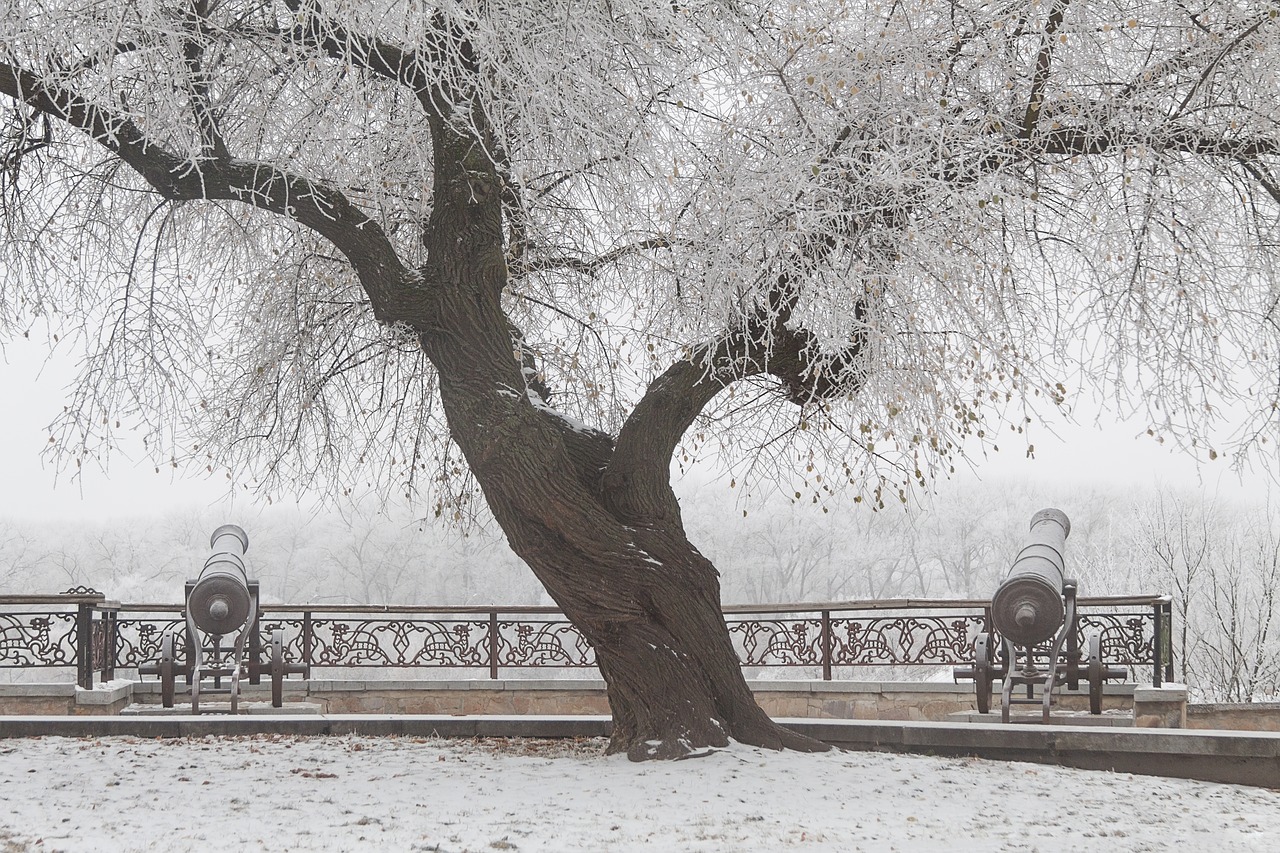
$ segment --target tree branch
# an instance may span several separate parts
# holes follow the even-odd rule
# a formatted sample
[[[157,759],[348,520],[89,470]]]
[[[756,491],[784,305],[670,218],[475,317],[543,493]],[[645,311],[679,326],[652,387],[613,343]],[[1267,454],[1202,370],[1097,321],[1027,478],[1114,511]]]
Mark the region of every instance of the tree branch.
[[[416,275],[403,265],[382,228],[336,189],[263,162],[228,159],[191,160],[174,154],[146,136],[133,122],[62,87],[48,85],[32,73],[0,61],[0,92],[28,105],[79,130],[132,167],[162,196],[172,201],[235,200],[291,219],[323,235],[348,258],[370,298],[375,317],[382,322],[405,321],[415,325],[423,321],[421,288],[405,287]]]
[[[1245,137],[1234,139],[1211,135],[1197,130],[1173,126],[1165,133],[1141,133],[1115,128],[1074,126],[1055,129],[1043,135],[1041,144],[1034,149],[1042,155],[1065,156],[1108,153],[1134,146],[1145,146],[1156,150],[1236,160],[1252,160],[1263,156],[1280,154],[1280,139],[1264,137]]]
[[[300,42],[315,46],[331,58],[350,62],[382,78],[402,84],[413,91],[427,114],[445,120],[452,109],[452,101],[447,95],[450,88],[430,73],[431,69],[452,69],[466,73],[475,73],[479,66],[471,43],[457,26],[452,24],[439,11],[433,15],[431,28],[424,34],[427,50],[408,49],[376,37],[354,33],[321,11],[319,0],[285,0],[286,6],[302,19],[292,32]]]
[[[1063,21],[1069,0],[1058,0],[1050,12],[1044,29],[1041,46],[1037,59],[1028,104],[1023,123],[1023,137],[1030,138],[1034,132],[1042,109],[1044,94],[1050,73],[1055,34]]]
[[[702,346],[664,372],[649,387],[623,425],[602,481],[606,502],[625,523],[640,525],[679,514],[670,483],[669,466],[676,444],[711,400],[733,381],[768,374],[780,380],[789,399],[801,406],[840,393],[855,393],[863,384],[858,362],[866,344],[865,335],[859,334],[825,366],[818,361],[818,342],[808,330],[793,330],[778,322],[766,331],[762,324],[748,324],[748,328],[730,333]],[[862,300],[853,308],[860,319],[865,314],[866,303]]]
[[[513,265],[512,274],[514,278],[532,273],[554,270],[565,270],[589,276],[627,256],[656,249],[670,248],[673,243],[665,237],[656,237],[620,246],[594,258],[582,258],[559,256],[546,257]]]
[[[1255,164],[1245,160],[1239,160],[1241,167],[1252,177],[1256,180],[1276,203],[1280,205],[1280,184],[1264,170]]]
[[[201,137],[203,150],[206,156],[223,160],[230,159],[230,154],[211,106],[209,78],[203,66],[204,56],[203,36],[206,32],[206,21],[208,13],[208,0],[196,0],[185,16],[184,27],[188,32],[182,39],[183,56],[189,77],[188,86],[194,118]]]

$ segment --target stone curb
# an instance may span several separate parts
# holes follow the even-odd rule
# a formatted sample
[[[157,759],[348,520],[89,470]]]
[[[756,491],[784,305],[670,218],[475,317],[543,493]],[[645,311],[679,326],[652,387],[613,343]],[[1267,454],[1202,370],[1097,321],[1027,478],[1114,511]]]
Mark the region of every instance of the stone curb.
[[[785,719],[778,721],[805,734],[844,748],[961,756],[1052,764],[1077,768],[1192,779],[1280,789],[1280,733],[1203,730],[1139,729],[1056,725],[974,723],[959,725],[923,722],[840,721]]]
[[[842,748],[1032,762],[1080,768],[1280,788],[1280,733],[1115,729],[1063,726],[864,721],[794,719],[778,720],[791,729]],[[123,736],[169,738],[265,734],[460,737],[494,736],[555,738],[607,736],[612,726],[608,716],[458,716],[364,715],[268,716],[0,717],[0,738],[53,736],[76,737]]]

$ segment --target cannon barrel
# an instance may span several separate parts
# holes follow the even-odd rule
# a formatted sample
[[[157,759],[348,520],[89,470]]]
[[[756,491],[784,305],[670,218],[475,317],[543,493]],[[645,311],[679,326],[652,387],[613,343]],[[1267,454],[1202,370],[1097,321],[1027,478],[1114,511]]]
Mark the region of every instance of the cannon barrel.
[[[211,554],[189,592],[187,603],[188,610],[197,627],[210,634],[225,635],[233,632],[244,624],[250,615],[252,598],[243,557],[248,548],[248,538],[243,529],[235,525],[227,524],[216,529],[210,539]]]
[[[1051,639],[1061,627],[1066,617],[1063,595],[1065,541],[1070,531],[1070,523],[1066,514],[1057,509],[1043,509],[1032,517],[1029,536],[1010,569],[1007,577],[994,594],[992,605],[992,618],[996,631],[1018,646],[1033,646]]]

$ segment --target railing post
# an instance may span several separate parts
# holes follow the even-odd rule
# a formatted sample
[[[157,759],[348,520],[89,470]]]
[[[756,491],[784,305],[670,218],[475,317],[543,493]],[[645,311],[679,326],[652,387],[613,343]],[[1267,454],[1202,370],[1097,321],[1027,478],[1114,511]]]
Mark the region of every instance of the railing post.
[[[823,681],[832,681],[832,628],[829,610],[821,610],[821,635],[822,653]]]
[[[249,684],[258,686],[261,682],[263,647],[261,633],[262,612],[260,607],[255,608],[253,623],[248,627],[249,634],[248,639]],[[255,580],[250,583],[251,594],[256,596],[258,592],[258,584]]]
[[[93,687],[92,623],[93,603],[82,602],[78,605],[76,621],[76,641],[77,683],[81,688],[89,689]]]
[[[117,650],[118,646],[118,611],[113,608],[102,612],[104,627],[104,657],[102,675],[102,680],[108,682],[114,680]]]
[[[1153,604],[1154,627],[1153,632],[1153,687],[1162,687],[1162,682],[1165,632],[1163,603],[1158,601]]]
[[[303,612],[302,625],[302,648],[303,664],[307,667],[306,672],[306,677],[310,679],[310,672],[312,664],[313,648],[314,644],[313,635],[312,613],[308,610]]]
[[[1068,689],[1075,690],[1079,688],[1080,663],[1082,656],[1080,649],[1080,633],[1083,629],[1081,625],[1082,621],[1079,617],[1079,610],[1076,609],[1077,617],[1075,626],[1067,632],[1066,643],[1066,656],[1068,677],[1067,682]],[[1071,601],[1074,601],[1074,589],[1071,593]]]
[[[488,655],[490,675],[490,679],[498,679],[498,614],[496,610],[489,610],[488,635]]]
[[[1173,621],[1172,617],[1173,609],[1171,600],[1163,603],[1164,618],[1166,626],[1165,635],[1165,654],[1161,653],[1165,660],[1165,680],[1171,683],[1175,682],[1173,650]]]

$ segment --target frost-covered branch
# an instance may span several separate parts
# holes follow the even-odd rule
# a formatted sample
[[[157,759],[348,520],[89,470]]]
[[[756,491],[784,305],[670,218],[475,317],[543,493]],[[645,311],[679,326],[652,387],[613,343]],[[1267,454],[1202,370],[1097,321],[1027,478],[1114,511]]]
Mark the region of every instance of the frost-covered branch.
[[[146,136],[135,123],[60,86],[48,85],[32,73],[0,61],[0,91],[85,133],[96,143],[119,156],[165,198],[171,201],[224,200],[241,202],[295,220],[329,239],[351,262],[369,294],[376,315],[385,322],[412,319],[419,306],[403,302],[397,291],[411,277],[377,223],[333,188],[263,162],[215,158],[193,161],[164,148]]]
[[[1042,37],[1041,45],[1036,61],[1027,108],[1022,124],[1022,135],[1029,138],[1034,135],[1042,110],[1046,88],[1051,70],[1052,57],[1058,31],[1062,25],[1070,0],[1056,0],[1047,18]]]
[[[294,14],[297,21],[295,36],[307,43],[316,45],[333,58],[351,62],[387,79],[405,84],[417,92],[427,88],[429,79],[425,73],[425,59],[417,53],[375,37],[352,32],[325,14],[316,0],[285,0],[285,4]]]

